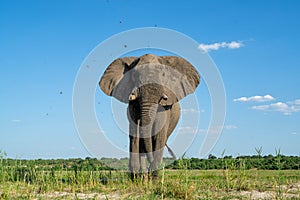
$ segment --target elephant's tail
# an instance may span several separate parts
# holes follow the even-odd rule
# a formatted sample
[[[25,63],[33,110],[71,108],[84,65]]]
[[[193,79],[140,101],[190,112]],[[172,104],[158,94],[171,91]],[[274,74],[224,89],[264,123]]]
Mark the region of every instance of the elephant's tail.
[[[172,157],[175,161],[176,159],[176,155],[175,154],[170,147],[166,144],[165,146],[167,147],[169,153]]]

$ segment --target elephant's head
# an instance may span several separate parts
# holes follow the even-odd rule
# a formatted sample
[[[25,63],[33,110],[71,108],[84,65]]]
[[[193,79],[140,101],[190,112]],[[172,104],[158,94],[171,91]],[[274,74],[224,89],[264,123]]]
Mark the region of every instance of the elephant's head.
[[[134,101],[138,103],[140,107],[140,127],[150,127],[140,132],[140,137],[149,138],[151,135],[151,123],[153,123],[154,116],[157,114],[157,110],[163,108],[170,106],[189,94],[193,93],[200,81],[200,76],[192,65],[187,61],[185,59],[174,56],[158,56],[150,54],[147,54],[140,57],[126,57],[117,59],[110,64],[104,73],[99,83],[100,86],[104,93],[114,97],[122,102],[127,103]],[[146,152],[152,152],[151,141],[145,142],[145,146]],[[150,163],[152,158],[148,156]]]
[[[131,100],[135,100],[138,96],[142,98],[152,92],[155,93],[156,98],[150,99],[154,102],[164,106],[171,105],[194,91],[198,85],[200,80],[200,76],[192,65],[187,61],[185,59],[174,56],[158,56],[151,54],[147,54],[140,57],[126,57],[117,59],[108,66],[99,83],[100,87],[105,94],[115,97],[122,102],[127,103]],[[144,92],[143,88],[148,89],[146,94],[141,94]]]

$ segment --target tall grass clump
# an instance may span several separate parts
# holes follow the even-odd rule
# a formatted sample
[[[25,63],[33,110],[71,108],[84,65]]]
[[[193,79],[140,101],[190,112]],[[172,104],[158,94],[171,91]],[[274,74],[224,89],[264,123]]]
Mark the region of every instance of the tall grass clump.
[[[162,199],[166,198],[169,199],[195,199],[197,195],[194,195],[197,193],[197,189],[193,180],[192,181],[191,169],[191,165],[189,161],[189,159],[184,159],[186,158],[182,157],[181,158],[175,161],[175,166],[177,166],[176,173],[169,173],[163,166],[162,170],[161,175],[156,186],[153,191],[154,194],[158,195]]]
[[[224,189],[227,193],[228,192],[235,190],[239,191],[242,190],[246,190],[250,187],[249,186],[246,180],[247,178],[246,163],[246,159],[241,157],[233,158],[230,156],[224,156],[225,152],[225,149],[221,155],[221,158],[223,166],[223,171],[222,169],[223,177],[223,183]]]
[[[0,173],[1,171],[0,176],[0,182],[4,182],[5,178],[4,171],[5,173],[4,166],[4,162],[7,155],[5,152],[0,149]]]
[[[276,191],[276,197],[279,199],[283,199],[283,190],[282,186],[284,183],[283,174],[281,168],[282,170],[281,154],[280,149],[275,149],[276,156],[275,157],[275,161],[277,169],[277,173],[278,173],[276,177],[275,175],[275,181],[276,185],[275,183]]]

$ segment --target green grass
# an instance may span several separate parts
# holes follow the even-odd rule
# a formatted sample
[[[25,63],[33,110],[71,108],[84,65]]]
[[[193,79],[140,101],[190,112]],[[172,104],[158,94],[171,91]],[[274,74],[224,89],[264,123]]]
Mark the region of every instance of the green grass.
[[[139,179],[131,181],[126,171],[120,171],[105,170],[96,166],[95,159],[88,159],[84,160],[76,159],[69,162],[63,161],[57,161],[59,165],[54,165],[54,161],[33,160],[28,161],[5,159],[0,154],[0,199],[226,199],[300,199],[300,170],[282,170],[281,167],[283,163],[282,158],[279,153],[276,159],[276,166],[278,170],[247,169],[247,160],[243,158],[231,159],[233,158],[213,160],[222,165],[222,169],[210,170],[194,170],[190,169],[193,163],[193,159],[180,159],[176,161],[177,170],[167,169],[163,168],[160,172],[159,178],[155,180],[145,180]]]
[[[270,191],[275,199],[289,199],[286,197],[291,197],[290,199],[300,199],[300,170],[294,170],[277,171],[271,170],[245,170],[242,172],[238,170],[225,169],[227,170],[162,170],[159,179],[154,181],[147,181],[137,180],[134,182],[129,180],[126,172],[114,171],[54,171],[35,171],[34,174],[24,174],[17,180],[10,179],[0,182],[0,199],[34,199],[32,198],[42,199],[46,198],[51,199],[70,199],[79,198],[79,194],[92,195],[92,199],[106,194],[108,199],[113,199],[112,194],[125,199],[225,199],[240,198],[249,199],[250,196],[243,196],[243,191],[249,192],[254,191],[263,192]],[[12,174],[6,174],[9,176],[16,176]]]

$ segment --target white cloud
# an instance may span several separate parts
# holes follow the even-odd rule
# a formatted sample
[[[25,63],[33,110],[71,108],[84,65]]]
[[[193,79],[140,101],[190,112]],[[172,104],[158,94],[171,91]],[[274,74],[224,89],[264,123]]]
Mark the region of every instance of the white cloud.
[[[232,100],[235,102],[265,102],[275,100],[275,98],[268,94],[264,96],[258,96],[242,97]]]
[[[200,129],[199,128],[198,133],[203,133],[201,134],[206,133],[207,133],[207,129]]]
[[[76,147],[72,146],[71,145],[70,150],[74,150],[72,151],[76,150]]]
[[[278,102],[270,104],[262,105],[255,105],[250,108],[254,110],[267,111],[271,111],[283,113],[285,115],[290,115],[293,113],[299,112],[300,110],[300,99],[297,99],[293,101],[283,102]],[[264,96],[257,96],[243,97],[237,98],[232,101],[236,102],[254,102],[258,103],[267,102],[275,100],[275,98],[268,94]]]
[[[294,101],[295,106],[296,105],[300,105],[300,99],[298,99]]]
[[[206,134],[208,131],[208,129],[199,129],[189,126],[185,126],[183,127],[179,127],[179,133],[184,134]],[[237,129],[237,126],[233,125],[225,125],[223,126],[215,126],[211,127],[210,132],[211,133],[218,132],[222,130],[230,130]]]
[[[229,130],[227,131],[233,130],[239,128],[235,125],[231,124],[227,125],[219,126],[214,126],[210,127],[210,133],[217,133],[223,130]],[[209,129],[198,129],[198,133],[202,133],[206,134],[208,130]]]
[[[234,125],[228,124],[230,125],[217,126],[211,127],[211,131],[214,132],[221,130],[233,130],[239,128],[235,125]]]
[[[291,115],[292,113],[299,112],[300,110],[300,105],[296,104],[298,103],[297,100],[296,101],[287,103],[279,102],[267,105],[252,106],[252,109],[256,110],[267,111],[274,111],[283,113],[285,115]]]
[[[244,45],[240,42],[232,41],[232,42],[225,44],[229,49],[235,49],[240,48]]]
[[[193,113],[202,113],[206,111],[204,109],[200,110],[194,109],[183,109],[180,111],[184,114]]]
[[[181,127],[179,128],[179,132],[184,133],[184,134],[187,133],[196,134],[198,131],[198,129],[193,127],[187,126],[185,127]]]
[[[219,50],[221,48],[236,49],[240,48],[245,45],[241,42],[233,41],[231,42],[219,42],[211,44],[201,44],[197,47],[201,50],[205,52],[208,52],[214,50]]]
[[[226,125],[225,124],[224,129],[229,130],[237,129],[238,127],[234,125]]]
[[[105,134],[105,131],[101,129],[94,129],[96,130],[91,130],[91,133],[96,134]]]
[[[22,121],[18,119],[14,119],[10,121],[16,123],[18,123]]]

